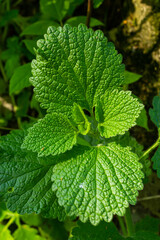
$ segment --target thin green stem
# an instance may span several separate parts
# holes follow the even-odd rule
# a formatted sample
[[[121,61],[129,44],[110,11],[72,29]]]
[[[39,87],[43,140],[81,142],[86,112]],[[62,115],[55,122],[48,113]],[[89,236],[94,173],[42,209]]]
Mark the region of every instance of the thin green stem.
[[[11,218],[10,219],[4,227],[1,232],[1,234],[6,231],[9,227],[15,220],[15,216]]]
[[[153,196],[145,197],[137,199],[137,201],[143,201],[155,199],[159,199],[160,197],[160,195],[157,195]]]
[[[8,30],[8,24],[6,24],[4,28],[4,31],[2,37],[2,43],[4,43],[7,36]],[[6,11],[9,11],[10,9],[10,0],[7,0],[6,3]]]
[[[88,0],[87,11],[87,17],[86,21],[86,25],[89,29],[91,16],[92,4],[92,0]]]
[[[140,160],[150,153],[152,151],[157,147],[159,146],[160,142],[160,136],[155,143],[143,153],[144,154],[140,157],[139,161]]]
[[[10,9],[10,0],[7,0],[6,3],[6,8],[8,12]]]
[[[11,97],[13,108],[14,113],[16,113],[17,109],[17,108],[14,96],[12,94]],[[21,118],[16,116],[18,128],[21,128]]]
[[[124,218],[125,216],[125,220],[127,228],[128,236],[132,236],[134,233],[134,225],[132,219],[130,208],[128,207],[126,210],[126,212]]]
[[[4,69],[1,59],[0,61],[0,70],[3,78],[6,83],[8,80]]]
[[[119,216],[117,216],[118,218],[119,224],[121,228],[122,232],[125,237],[127,237],[127,233],[126,229],[123,218]]]
[[[20,227],[21,229],[20,217],[18,214],[15,220],[15,222],[19,229]]]
[[[16,129],[5,127],[1,127],[0,125],[0,129],[3,130],[12,131],[10,130],[14,130]]]

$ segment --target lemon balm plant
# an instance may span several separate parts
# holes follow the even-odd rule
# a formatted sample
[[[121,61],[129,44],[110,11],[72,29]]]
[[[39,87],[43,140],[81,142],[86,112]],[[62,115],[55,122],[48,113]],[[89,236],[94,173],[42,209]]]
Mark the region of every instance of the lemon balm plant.
[[[0,186],[2,198],[6,201],[8,208],[21,214],[34,212],[40,213],[46,217],[57,218],[62,221],[68,216],[74,218],[78,217],[84,223],[88,221],[93,225],[97,225],[103,220],[110,223],[114,215],[124,216],[129,204],[135,205],[139,190],[143,189],[143,180],[145,172],[145,164],[144,160],[146,153],[142,156],[142,150],[129,135],[128,130],[135,124],[144,106],[129,91],[124,91],[122,87],[125,83],[124,74],[124,68],[121,55],[117,53],[113,44],[109,42],[101,31],[94,31],[81,24],[73,28],[67,24],[63,27],[49,27],[47,32],[42,39],[37,42],[36,59],[32,61],[32,75],[30,81],[34,87],[36,98],[40,103],[42,108],[46,109],[46,115],[31,127],[27,129],[16,130],[1,138],[0,147],[0,167],[1,177]],[[126,218],[129,234],[132,235],[132,225],[128,210],[127,209]]]

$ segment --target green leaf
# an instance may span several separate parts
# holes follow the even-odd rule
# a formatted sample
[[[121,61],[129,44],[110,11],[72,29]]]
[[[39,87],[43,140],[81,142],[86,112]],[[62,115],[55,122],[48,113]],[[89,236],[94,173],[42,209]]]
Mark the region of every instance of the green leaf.
[[[27,64],[25,64],[17,68],[16,69],[10,81],[9,90],[10,95],[18,93],[23,89],[26,87],[29,87],[31,85],[29,81],[29,79],[31,76],[31,64],[29,63]]]
[[[142,75],[135,73],[127,71],[126,70],[124,74],[125,78],[125,82],[123,83],[128,84],[130,84],[135,82],[139,80],[142,76]]]
[[[65,9],[65,6],[63,10],[63,8],[64,0],[58,0],[60,1],[54,0],[53,1],[47,0],[40,0],[40,7],[41,11],[43,14],[48,16],[49,17],[54,19],[55,20],[61,21],[65,15],[67,10],[69,6],[69,4]]]
[[[53,21],[47,20],[41,20],[43,21],[38,21],[34,23],[29,25],[29,26],[25,28],[21,34],[21,36],[28,35],[44,35],[46,32],[48,27],[50,26],[54,26],[58,27],[59,25],[59,24]]]
[[[131,239],[136,240],[153,240],[151,239],[156,240],[160,240],[160,236],[159,236],[156,234],[152,232],[146,231],[138,231],[140,232],[136,232],[131,238],[128,238],[126,239],[133,240]]]
[[[36,124],[31,128],[30,127],[29,132],[22,145],[22,147],[35,152],[38,152],[38,156],[42,156],[55,155],[59,154],[71,149],[76,142],[77,134],[78,132],[67,118],[67,117],[61,114],[58,115],[53,113],[54,114],[48,114]]]
[[[58,21],[61,22],[64,17],[68,14],[71,14],[72,16],[72,13],[76,7],[82,3],[84,1],[82,0],[48,0],[40,0],[40,7],[41,11],[46,18],[50,18]]]
[[[57,195],[59,204],[65,207],[67,214],[71,216],[74,215],[78,216],[82,222],[86,222],[89,219],[93,225],[97,225],[103,218],[106,221],[111,221],[114,214],[121,216],[125,215],[125,208],[127,208],[129,204],[135,204],[138,193],[137,191],[143,188],[142,180],[143,174],[141,171],[142,166],[138,161],[138,157],[127,148],[123,148],[115,143],[111,143],[106,146],[88,147],[75,147],[72,151],[72,159],[56,165],[53,170],[52,180],[54,182],[52,187],[53,191],[57,191],[56,195]]]
[[[37,100],[41,103],[41,107],[46,109],[50,112],[64,113],[70,115],[72,114],[72,108],[74,101],[84,109],[92,112],[95,100],[98,95],[102,95],[108,88],[116,88],[123,84],[124,76],[124,65],[121,63],[122,59],[121,55],[118,55],[112,43],[109,43],[103,33],[99,30],[94,32],[86,27],[85,25],[80,24],[77,28],[73,28],[66,24],[63,28],[50,27],[45,36],[45,40],[39,40],[37,43],[38,47],[37,52],[37,60],[33,60],[32,65],[32,70],[33,78],[30,79],[35,88],[35,92],[37,96]]]
[[[90,125],[91,125],[84,113],[80,106],[78,104],[74,103],[73,112],[73,119],[78,126],[78,128],[81,134],[86,135],[90,130]]]
[[[139,115],[143,107],[143,105],[138,102],[137,99],[135,99],[130,96],[132,92],[126,91],[128,92],[124,91],[112,90],[114,91],[106,91],[106,93],[101,97],[99,101],[100,101],[97,105],[95,110],[96,116],[97,121],[99,122],[98,127],[99,130],[102,136],[104,136],[107,138],[115,136],[119,134],[124,134],[131,127],[135,125],[136,125],[136,119]]]
[[[27,91],[23,91],[20,95],[19,93],[17,100],[17,105],[16,116],[19,117],[25,117],[27,116],[28,108],[29,110],[30,98],[29,100],[31,93],[32,92],[25,90]]]
[[[29,52],[31,52],[34,56],[35,54],[34,48],[36,48],[36,46],[37,40],[30,40],[26,39],[22,41],[24,42],[24,43]]]
[[[13,235],[15,240],[45,240],[45,238],[39,236],[38,233],[37,229],[31,228],[30,227],[26,225],[23,225],[15,231]]]
[[[86,22],[86,16],[78,16],[70,18],[64,23],[69,24],[73,27],[76,27],[81,23],[85,24]],[[97,19],[95,18],[91,18],[90,21],[90,27],[100,26],[104,26],[104,23],[103,23]]]
[[[39,227],[39,231],[40,231],[42,236],[47,240],[68,240],[68,233],[64,227],[64,223],[60,222],[56,219],[45,219],[45,224],[43,224]],[[65,223],[67,221],[66,219]]]
[[[153,106],[154,107],[149,109],[149,114],[152,121],[157,127],[159,132],[160,130],[160,95],[153,97],[153,102],[152,104]],[[153,169],[156,170],[157,170],[157,174],[160,179],[160,147],[158,147],[158,148],[153,157],[152,156],[153,165]]]
[[[160,94],[159,96],[155,96],[153,99],[153,103],[151,104],[153,104],[153,108],[150,108],[149,110],[149,114],[153,123],[157,126],[158,129],[160,126]]]
[[[102,240],[106,239],[107,240],[111,239],[116,240],[124,240],[122,239],[133,240],[159,240],[160,238],[157,234],[159,229],[157,228],[159,228],[158,224],[159,220],[149,217],[147,217],[136,224],[136,233],[130,237],[127,238],[120,235],[118,231],[113,222],[109,223],[102,222],[97,226],[93,226],[89,223],[85,223],[78,222],[78,226],[72,230],[72,237],[69,238],[69,240],[98,240],[96,239]],[[155,229],[154,224],[155,223],[157,231],[155,232],[151,229]],[[143,225],[144,222],[144,227]]]
[[[0,27],[4,27],[6,25],[12,20],[18,16],[18,10],[17,9],[13,9],[9,11],[6,11],[2,17],[1,16],[0,23]]]
[[[142,219],[136,223],[136,232],[139,231],[147,231],[157,233],[159,232],[160,219],[151,217],[152,216],[146,216],[146,217]]]
[[[98,8],[103,2],[105,0],[93,0],[93,6],[94,8]]]
[[[139,126],[144,128],[148,131],[149,130],[148,125],[148,120],[147,113],[145,109],[146,108],[143,108],[139,115],[139,116],[136,121],[136,124]],[[132,97],[137,99],[139,103],[142,103],[143,104],[142,100],[136,96],[137,95],[132,94]]]
[[[147,113],[145,109],[146,108],[143,108],[138,118],[137,119],[136,124],[141,127],[146,128],[144,129],[149,130],[148,125],[148,120]]]
[[[42,223],[43,222],[41,216],[33,213],[34,214],[25,214],[21,216],[21,218],[23,221],[25,223],[30,226],[40,226]]]
[[[129,135],[129,132],[127,132],[127,133],[123,135],[119,135],[115,137],[110,138],[105,140],[106,144],[109,142],[115,142],[123,147],[127,147],[128,146],[130,147],[132,152],[137,154],[138,157],[141,158],[140,160],[140,162],[143,166],[142,170],[145,176],[148,177],[152,172],[150,166],[151,166],[151,162],[149,158],[148,160],[148,155],[147,155],[143,158],[142,158],[141,157],[143,154],[144,153],[143,150],[144,147],[137,142],[136,139]]]
[[[6,216],[7,212],[6,205],[5,203],[0,201],[0,222],[2,222]]]
[[[67,15],[72,16],[74,11],[77,7],[83,3],[84,3],[84,0],[66,0],[64,1],[69,1],[70,5],[70,6],[67,12]]]
[[[159,146],[152,158],[153,164],[153,169],[156,170],[157,170],[157,175],[160,179],[160,148]]]
[[[136,224],[135,229],[136,227],[136,232],[133,237],[133,239],[138,240],[148,240],[152,239],[156,240],[160,240],[159,231],[160,219],[154,218],[150,216],[146,216],[146,217],[142,219],[138,222]]]
[[[5,70],[8,78],[10,79],[14,73],[15,69],[19,67],[20,63],[20,58],[18,54],[14,54],[10,55],[10,58],[6,61],[5,66]]]
[[[124,239],[119,233],[113,222],[109,223],[101,222],[98,226],[94,226],[89,223],[85,223],[78,222],[78,226],[77,227],[73,229],[72,234],[74,236],[68,239],[71,240],[107,240],[111,239],[116,240],[122,240]]]
[[[7,41],[7,50],[3,51],[0,56],[0,60],[1,59],[6,61],[5,66],[5,70],[8,78],[11,78],[15,70],[20,64],[20,59],[21,51],[22,51],[20,42],[18,37],[14,36],[15,37],[8,38]]]
[[[32,152],[21,149],[21,145],[27,133],[26,130],[14,130],[11,134],[4,136],[0,138],[0,186],[1,194],[7,203],[7,207],[12,211],[17,211],[21,214],[40,213],[45,216],[55,218],[58,216],[59,219],[63,220],[65,216],[65,213],[62,207],[59,206],[57,199],[51,188],[52,184],[51,179],[52,169],[55,164],[61,160],[59,158],[49,157],[45,158],[45,157],[38,158],[36,154]]]
[[[9,229],[6,229],[4,225],[0,224],[0,239],[3,240],[14,240],[11,234]]]

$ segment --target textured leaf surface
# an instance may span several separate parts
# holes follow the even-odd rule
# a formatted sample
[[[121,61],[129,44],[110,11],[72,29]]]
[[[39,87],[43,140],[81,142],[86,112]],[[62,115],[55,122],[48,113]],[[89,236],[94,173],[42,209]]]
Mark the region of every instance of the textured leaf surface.
[[[153,99],[153,109],[152,107],[149,111],[149,114],[153,123],[159,128],[160,126],[160,94],[159,96],[155,96]]]
[[[115,142],[123,147],[130,147],[132,152],[134,153],[140,158],[143,154],[144,153],[143,150],[144,147],[137,142],[135,138],[131,137],[129,134],[129,132],[128,131],[125,135],[121,135],[108,139],[105,140],[106,144],[109,142]],[[146,176],[152,175],[151,174],[152,172],[150,166],[151,166],[151,162],[149,158],[148,160],[148,155],[144,156],[146,157],[140,159],[140,162],[143,166],[142,170],[145,175]]]
[[[101,98],[99,103],[97,104],[96,109],[96,117],[98,122],[100,122],[98,125],[99,130],[102,136],[104,136],[107,138],[118,135],[119,134],[123,134],[131,127],[135,125],[136,123],[136,119],[139,115],[142,109],[143,105],[138,102],[137,99],[135,99],[130,96],[132,92],[130,92],[114,90],[112,91],[106,91],[106,92]]]
[[[92,224],[97,225],[100,220],[111,221],[114,214],[120,215],[124,215],[126,206],[128,208],[129,203],[134,204],[136,203],[136,197],[138,194],[137,190],[141,190],[143,186],[141,178],[143,177],[143,173],[141,171],[142,166],[138,161],[138,157],[127,148],[123,148],[118,145],[112,143],[107,146],[74,148],[76,154],[71,160],[58,164],[54,168],[54,172],[52,178],[53,182],[53,191],[57,190],[57,195],[59,204],[64,206],[66,211],[70,215],[74,215],[79,216],[81,221],[86,222],[89,218]]]
[[[41,106],[49,111],[64,112],[71,115],[73,103],[75,102],[85,109],[92,111],[94,103],[95,96],[103,94],[106,89],[113,87],[115,88],[120,86],[123,82],[124,78],[124,65],[121,63],[122,59],[121,55],[118,55],[113,44],[108,42],[102,31],[93,31],[81,23],[76,29],[66,24],[63,28],[59,27],[60,28],[50,27],[48,30],[44,40],[39,40],[37,43],[38,47],[37,52],[37,59],[32,61],[32,70],[33,78],[31,78],[31,82],[35,87],[35,91],[38,101],[41,102]]]
[[[39,120],[37,124],[35,124],[31,129],[30,127],[29,132],[22,145],[22,147],[32,151],[37,152],[39,156],[56,155],[64,152],[71,149],[76,142],[77,132],[76,128],[74,128],[70,121],[63,115],[59,114],[60,115],[54,114],[47,114],[43,119]]]
[[[77,227],[73,229],[72,234],[74,236],[68,239],[73,240],[107,240],[111,239],[116,240],[122,240],[124,239],[119,233],[117,229],[114,224],[114,223],[110,222],[112,223],[101,222],[98,226],[94,226],[89,223],[85,223],[78,222],[78,226]]]
[[[28,151],[22,150],[20,148],[27,131],[17,130],[8,135],[1,137],[0,144],[0,189],[3,196],[7,203],[7,207],[12,211],[17,211],[21,214],[34,212],[37,213],[41,213],[47,217],[59,217],[59,219],[63,219],[65,215],[63,208],[58,205],[57,199],[51,188],[52,184],[51,180],[52,170],[53,166],[55,165],[57,160],[53,157],[42,158],[38,158],[36,154]]]
[[[90,128],[90,124],[91,125],[83,111],[80,106],[75,103],[74,102],[73,112],[72,117],[73,115],[73,119],[78,126],[78,128],[81,134],[85,135],[89,132]]]
[[[156,170],[157,170],[157,175],[160,179],[160,148],[159,146],[155,153],[153,157],[152,156],[153,165],[153,169]]]
[[[29,79],[31,76],[31,64],[29,63],[24,65],[23,65],[17,68],[14,73],[10,81],[9,89],[10,95],[17,93],[26,87],[29,87],[31,85],[29,81]]]

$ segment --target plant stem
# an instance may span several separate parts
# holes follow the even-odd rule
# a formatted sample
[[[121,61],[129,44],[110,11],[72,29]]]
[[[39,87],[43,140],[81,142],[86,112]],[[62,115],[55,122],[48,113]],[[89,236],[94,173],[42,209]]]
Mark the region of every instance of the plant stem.
[[[88,0],[87,13],[86,25],[89,29],[90,23],[91,14],[92,4],[92,0]]]
[[[137,199],[137,201],[144,201],[149,200],[156,199],[160,198],[160,195],[155,195],[153,196],[145,197]]]
[[[0,126],[1,131],[2,130],[6,130],[11,131],[9,130],[14,130],[16,129],[6,127],[2,127]]]
[[[1,234],[6,231],[9,227],[15,220],[15,216],[11,218],[10,219],[4,227],[1,232]]]
[[[144,154],[140,157],[139,161],[140,160],[150,153],[152,151],[157,147],[159,146],[160,142],[160,136],[155,143],[143,153]]]
[[[14,114],[15,112],[16,113],[17,109],[17,108],[14,96],[12,94],[11,97],[13,108]],[[21,118],[16,116],[18,128],[21,128]],[[16,114],[15,114],[15,115],[16,115]]]
[[[126,236],[127,238],[127,233],[124,222],[122,217],[118,216],[117,215],[119,223],[119,224],[121,228],[122,232],[125,238]]]
[[[4,43],[7,36],[8,30],[8,24],[6,24],[4,28],[4,31],[2,37],[2,43]],[[7,0],[6,3],[6,11],[9,11],[10,9],[10,0]]]
[[[0,62],[0,68],[2,76],[5,82],[9,81],[7,79],[7,77],[5,73],[3,65],[1,59]]]
[[[127,225],[128,236],[132,236],[134,233],[134,225],[132,219],[130,208],[128,207],[126,210],[125,217],[126,227]]]

